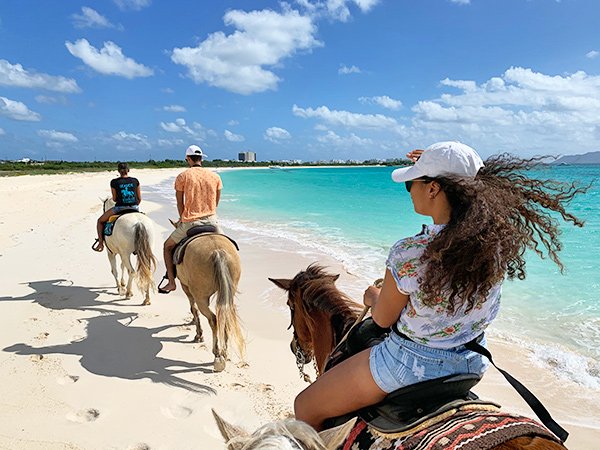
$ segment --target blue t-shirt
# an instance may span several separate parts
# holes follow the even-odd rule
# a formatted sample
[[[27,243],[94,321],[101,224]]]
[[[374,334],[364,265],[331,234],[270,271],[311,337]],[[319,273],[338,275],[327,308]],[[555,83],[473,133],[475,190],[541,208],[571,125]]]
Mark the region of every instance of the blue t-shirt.
[[[115,206],[131,206],[139,204],[139,199],[137,195],[137,189],[139,185],[139,181],[135,178],[131,177],[119,177],[111,180],[110,187],[116,191],[116,202]]]

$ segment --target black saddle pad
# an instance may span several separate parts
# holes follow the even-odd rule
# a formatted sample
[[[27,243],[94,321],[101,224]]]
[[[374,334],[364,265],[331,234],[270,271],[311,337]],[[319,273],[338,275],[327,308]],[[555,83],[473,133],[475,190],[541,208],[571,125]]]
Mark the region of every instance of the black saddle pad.
[[[186,233],[188,237],[196,236],[196,235],[204,233],[216,233],[216,227],[213,225],[198,225],[189,229]]]
[[[409,429],[430,418],[463,404],[478,403],[478,397],[469,390],[480,381],[480,377],[473,374],[458,374],[430,380],[404,387],[391,393],[381,402],[377,404],[346,415],[326,420],[325,428],[335,427],[346,422],[352,418],[358,416],[374,428],[384,433],[397,433]]]

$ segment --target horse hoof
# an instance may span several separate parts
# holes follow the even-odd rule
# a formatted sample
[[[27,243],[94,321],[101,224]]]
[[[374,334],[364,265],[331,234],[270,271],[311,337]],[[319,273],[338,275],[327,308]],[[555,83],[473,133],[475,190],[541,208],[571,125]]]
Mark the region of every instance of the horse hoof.
[[[151,301],[148,299],[146,299],[142,304],[142,306],[146,306],[151,304]]]
[[[220,357],[214,359],[214,366],[213,368],[214,372],[220,372],[224,370],[226,365],[224,358]]]
[[[202,336],[195,336],[194,340],[192,341],[195,343],[200,343],[204,342],[204,340]]]

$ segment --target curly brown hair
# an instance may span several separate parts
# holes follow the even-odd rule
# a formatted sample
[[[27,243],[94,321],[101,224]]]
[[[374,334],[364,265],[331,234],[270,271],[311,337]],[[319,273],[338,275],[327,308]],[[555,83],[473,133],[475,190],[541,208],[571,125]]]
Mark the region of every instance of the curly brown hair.
[[[506,153],[490,157],[474,179],[448,176],[435,178],[448,198],[452,210],[450,222],[428,245],[421,258],[426,267],[421,284],[425,305],[435,305],[435,298],[443,292],[449,295],[448,313],[453,314],[457,307],[466,304],[468,312],[477,304],[485,301],[490,289],[506,277],[522,279],[526,277],[526,262],[524,256],[527,249],[533,250],[542,258],[548,257],[557,264],[562,273],[563,266],[557,254],[561,249],[559,221],[555,213],[559,213],[563,220],[579,227],[583,226],[583,221],[566,211],[565,207],[576,195],[586,192],[590,186],[581,186],[576,183],[537,179],[526,176],[525,172],[543,165],[544,156],[524,160]]]

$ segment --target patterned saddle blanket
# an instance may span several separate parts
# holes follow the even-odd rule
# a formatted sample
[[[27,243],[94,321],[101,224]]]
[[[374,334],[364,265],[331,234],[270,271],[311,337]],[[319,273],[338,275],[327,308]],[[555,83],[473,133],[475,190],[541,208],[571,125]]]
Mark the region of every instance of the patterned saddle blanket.
[[[465,405],[452,411],[448,411],[426,422],[399,433],[385,434],[369,427],[363,420],[358,420],[343,446],[342,450],[349,450],[357,448],[377,448],[383,450],[482,450],[491,449],[512,439],[522,436],[539,436],[560,444],[560,440],[546,428],[534,420],[521,416],[500,411],[496,405],[492,404],[486,405],[481,403],[474,405]]]
[[[132,210],[124,210],[116,214],[110,216],[107,222],[106,221],[104,225],[103,232],[104,236],[111,236],[113,231],[114,226],[118,218],[122,216],[123,215],[136,212],[140,212],[134,209],[130,209]]]

